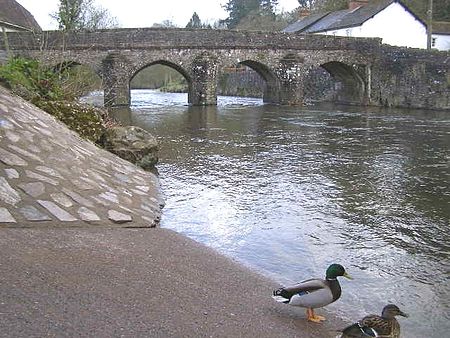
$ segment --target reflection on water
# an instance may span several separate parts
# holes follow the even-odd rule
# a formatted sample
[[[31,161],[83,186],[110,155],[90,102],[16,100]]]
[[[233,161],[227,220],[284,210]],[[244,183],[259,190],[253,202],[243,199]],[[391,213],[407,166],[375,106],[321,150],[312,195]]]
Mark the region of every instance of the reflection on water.
[[[331,262],[340,262],[355,278],[353,282],[343,281],[343,298],[327,308],[351,321],[368,313],[379,313],[386,303],[394,302],[411,315],[408,319],[400,319],[405,337],[443,337],[448,335],[450,312],[449,259],[450,179],[449,165],[450,120],[445,112],[388,110],[369,108],[324,106],[302,108],[262,105],[261,100],[220,97],[218,107],[188,107],[186,94],[165,94],[149,91],[134,91],[131,123],[144,127],[157,136],[161,145],[159,171],[167,202],[161,225],[181,232],[253,267],[283,283],[325,274],[324,270]]]

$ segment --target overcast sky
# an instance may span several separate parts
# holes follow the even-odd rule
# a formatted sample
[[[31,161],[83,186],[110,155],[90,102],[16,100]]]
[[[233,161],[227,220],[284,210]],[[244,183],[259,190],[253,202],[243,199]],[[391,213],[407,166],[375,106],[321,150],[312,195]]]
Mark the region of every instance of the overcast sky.
[[[156,23],[160,23],[165,20],[170,20],[180,27],[185,27],[195,10],[203,22],[211,23],[217,20],[226,18],[227,14],[221,6],[227,2],[227,0],[125,0],[95,0],[96,4],[108,9],[112,16],[117,17],[122,27],[149,27]],[[30,12],[35,18],[43,29],[57,29],[56,23],[50,18],[49,14],[56,11],[59,1],[57,0],[16,0]],[[279,0],[279,10],[290,11],[298,6],[298,0]]]

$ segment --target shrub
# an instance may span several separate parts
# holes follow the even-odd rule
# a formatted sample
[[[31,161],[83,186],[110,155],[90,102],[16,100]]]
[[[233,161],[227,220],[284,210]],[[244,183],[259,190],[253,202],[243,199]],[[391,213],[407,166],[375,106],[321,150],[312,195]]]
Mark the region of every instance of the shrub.
[[[82,104],[72,101],[50,101],[40,100],[34,104],[64,123],[72,130],[76,131],[80,136],[93,142],[97,142],[105,130],[101,115],[104,112],[98,108],[91,106]]]
[[[47,68],[41,66],[39,62],[35,60],[28,59],[21,57],[14,57],[9,59],[5,65],[0,66],[0,77],[7,87],[17,94],[30,101],[42,99],[43,100],[55,100],[62,99],[64,96],[60,85],[58,84],[59,74]]]
[[[79,103],[74,100],[76,95],[68,89],[67,80],[70,75],[68,67],[62,68],[58,71],[44,67],[37,61],[28,59],[21,57],[13,57],[4,65],[0,66],[0,79],[2,83],[16,94],[31,102],[48,113],[54,116],[63,122],[71,129],[79,133],[81,137],[96,142],[105,129],[103,125],[102,118],[105,113],[101,109]]]

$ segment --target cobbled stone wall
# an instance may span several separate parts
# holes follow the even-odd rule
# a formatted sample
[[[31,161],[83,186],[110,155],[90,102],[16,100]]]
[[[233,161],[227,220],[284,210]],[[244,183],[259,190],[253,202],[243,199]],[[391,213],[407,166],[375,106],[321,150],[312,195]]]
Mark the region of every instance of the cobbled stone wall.
[[[436,52],[430,52],[414,49],[387,47],[383,47],[380,51],[377,62],[373,64],[372,73],[372,103],[386,106],[394,106],[420,108],[427,108],[450,109],[450,53]]]
[[[310,89],[315,87],[308,82],[319,67],[326,69],[339,84],[333,96],[336,100],[355,104],[450,109],[449,94],[450,53],[399,48],[381,45],[379,39],[350,38],[315,35],[303,35],[273,32],[250,32],[225,30],[159,29],[144,28],[140,29],[120,29],[64,34],[60,32],[45,32],[41,34],[19,33],[8,33],[9,46],[14,53],[41,59],[47,64],[52,65],[67,61],[88,65],[103,78],[105,87],[105,104],[112,106],[130,105],[129,83],[135,74],[143,68],[155,64],[164,64],[177,70],[186,78],[189,89],[189,103],[196,105],[217,104],[216,96],[219,79],[225,69],[239,65],[249,66],[265,80],[264,101],[282,104],[302,104],[306,94],[311,97]],[[0,49],[4,42],[0,37]]]
[[[123,224],[127,226],[154,227],[159,221],[163,202],[160,194],[158,178],[154,174],[145,171],[81,138],[53,117],[21,99],[12,95],[0,86],[0,226],[26,227],[63,225],[68,226],[105,225]]]

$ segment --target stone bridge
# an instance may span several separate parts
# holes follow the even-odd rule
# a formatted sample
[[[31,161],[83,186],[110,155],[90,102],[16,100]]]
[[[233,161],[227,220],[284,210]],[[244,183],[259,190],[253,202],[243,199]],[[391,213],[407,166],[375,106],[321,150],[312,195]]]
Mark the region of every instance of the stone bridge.
[[[9,33],[0,39],[0,54],[22,55],[38,59],[51,66],[79,64],[90,66],[103,80],[105,95],[105,106],[130,106],[130,82],[137,73],[144,68],[156,64],[166,65],[180,72],[188,83],[188,102],[193,105],[213,105],[217,103],[216,91],[220,75],[232,66],[245,65],[256,71],[265,81],[264,102],[288,105],[302,105],[309,74],[320,67],[328,71],[337,82],[336,101],[355,104],[450,109],[449,87],[450,83],[450,53],[399,48],[382,45],[379,39],[350,38],[315,35],[301,35],[273,32],[251,32],[245,31],[141,28],[137,29],[119,29],[66,33],[55,31],[45,31],[41,33]]]

